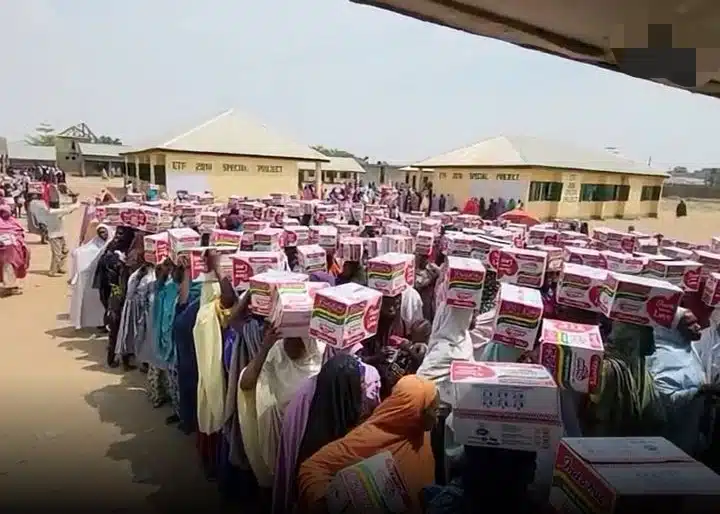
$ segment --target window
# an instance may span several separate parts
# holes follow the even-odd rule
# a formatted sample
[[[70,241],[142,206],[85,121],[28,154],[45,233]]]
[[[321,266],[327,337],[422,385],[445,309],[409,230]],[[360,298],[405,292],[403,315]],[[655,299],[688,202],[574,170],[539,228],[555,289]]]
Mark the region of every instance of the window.
[[[563,184],[559,182],[530,182],[528,202],[543,201],[556,202],[561,200],[562,194]]]
[[[643,186],[641,192],[641,196],[640,201],[657,201],[660,199],[662,187],[660,186]]]
[[[446,172],[440,172],[439,175],[439,179],[441,179],[442,180],[447,178],[447,176]]]
[[[580,201],[585,202],[627,201],[629,197],[630,186],[626,185],[587,184],[581,184]]]

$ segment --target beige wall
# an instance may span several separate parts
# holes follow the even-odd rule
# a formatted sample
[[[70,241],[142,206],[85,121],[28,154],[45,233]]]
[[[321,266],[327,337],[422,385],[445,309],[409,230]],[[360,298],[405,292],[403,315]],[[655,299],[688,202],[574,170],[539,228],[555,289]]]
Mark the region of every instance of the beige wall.
[[[642,186],[662,186],[665,177],[659,177],[578,170],[567,170],[535,168],[443,168],[434,170],[433,183],[438,194],[452,195],[456,205],[461,209],[473,191],[482,191],[484,182],[488,184],[487,191],[494,191],[501,186],[489,183],[500,179],[504,184],[517,183],[516,189],[523,192],[518,195],[525,205],[525,210],[542,219],[561,218],[578,218],[582,219],[619,217],[630,218],[656,216],[659,208],[659,201],[640,201]],[[628,202],[580,202],[581,184],[630,185]],[[562,202],[528,202],[529,185],[533,182],[563,182]],[[487,194],[486,201],[494,195]]]

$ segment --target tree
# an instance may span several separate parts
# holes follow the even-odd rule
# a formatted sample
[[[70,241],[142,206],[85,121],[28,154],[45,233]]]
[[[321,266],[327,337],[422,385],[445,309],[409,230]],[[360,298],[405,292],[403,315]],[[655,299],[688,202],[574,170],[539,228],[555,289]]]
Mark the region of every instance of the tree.
[[[322,154],[329,157],[355,157],[355,155],[350,152],[344,150],[333,148],[327,148],[321,145],[312,146],[312,148]]]
[[[55,129],[49,124],[43,121],[35,130],[35,135],[27,136],[25,140],[27,144],[34,146],[54,146],[56,137]]]
[[[96,142],[100,144],[117,145],[122,145],[122,141],[118,138],[114,138],[110,136],[106,135],[102,135],[98,137]]]

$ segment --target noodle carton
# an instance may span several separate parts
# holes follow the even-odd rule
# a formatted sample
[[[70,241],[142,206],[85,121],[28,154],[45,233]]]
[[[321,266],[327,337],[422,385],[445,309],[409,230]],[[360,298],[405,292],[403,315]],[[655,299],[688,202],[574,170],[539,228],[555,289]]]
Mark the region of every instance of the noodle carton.
[[[367,281],[368,287],[372,288],[381,292],[386,296],[394,297],[401,293],[408,287],[413,287],[415,278],[415,259],[413,255],[397,253],[386,253],[384,255],[368,260],[366,267]]]
[[[503,282],[522,286],[535,287],[541,287],[544,281],[544,277],[547,266],[547,253],[540,251],[516,248],[512,247],[501,248],[498,254],[498,260],[493,263],[498,279]]]
[[[442,245],[446,255],[450,255],[462,257],[470,257],[473,249],[473,244],[475,237],[459,232],[447,232],[443,237]]]
[[[474,446],[530,451],[553,450],[559,441],[562,429],[558,390],[556,384],[548,370],[537,364],[494,362],[475,362],[456,360],[450,366],[450,380],[453,390],[453,407],[451,423],[456,443]]]
[[[216,228],[211,229],[209,241],[211,246],[230,246],[238,249],[242,240],[243,232],[239,232]]]
[[[662,437],[581,437],[577,438],[562,438],[557,450],[549,498],[553,513],[582,513],[623,514],[641,512],[701,514],[717,512],[720,501],[720,476]]]
[[[717,307],[720,303],[720,273],[710,273],[706,280],[702,294],[702,303],[711,307]]]
[[[337,228],[332,226],[316,225],[309,228],[313,243],[318,245],[325,249],[335,250],[338,242],[338,235]]]
[[[720,272],[720,254],[719,254],[704,250],[694,250],[691,260],[695,261],[703,265],[700,277],[705,278],[711,273],[715,273]]]
[[[586,394],[597,392],[600,386],[604,349],[598,326],[573,323],[549,319],[544,319],[542,325],[539,361],[553,376],[559,387],[576,391]]]
[[[599,252],[604,265],[603,267],[611,271],[630,274],[639,274],[644,270],[645,264],[643,260],[629,253],[622,253],[607,250]]]
[[[493,327],[493,333],[492,340],[501,343],[526,350],[532,350],[535,344],[543,314],[543,303],[539,290],[517,286],[512,284],[502,283],[500,287]]]
[[[363,238],[364,246],[364,251],[368,258],[372,258],[376,257],[382,253],[382,237],[373,237],[371,238]]]
[[[691,259],[693,255],[692,250],[682,248],[675,246],[670,246],[666,247],[661,247],[661,254],[674,260],[682,260]]]
[[[489,270],[495,272],[496,270],[492,262],[497,263],[499,256],[499,252],[502,248],[509,247],[510,244],[502,240],[486,237],[473,237],[470,243],[470,257],[479,260]]]
[[[434,246],[434,241],[435,235],[431,232],[422,231],[418,231],[416,235],[415,244],[415,253],[426,255],[430,255]]]
[[[414,253],[414,239],[409,235],[387,234],[382,236],[382,244],[381,253],[400,253],[409,254]]]
[[[559,231],[546,228],[531,227],[528,232],[527,239],[527,246],[536,246],[541,245],[554,246],[558,244],[559,240]]]
[[[600,298],[600,306],[602,314],[612,320],[643,325],[670,327],[683,295],[682,289],[665,281],[644,277],[608,272],[608,276],[605,282]]]
[[[310,273],[318,271],[327,271],[327,258],[326,251],[318,245],[304,245],[297,247],[297,256],[298,264],[301,270],[306,273]]]
[[[395,223],[384,226],[384,233],[388,235],[410,236],[412,235],[410,230],[408,227]]]
[[[308,337],[309,324],[316,292],[331,285],[323,282],[301,282],[286,286],[278,286],[274,292],[275,297],[272,302],[272,310],[269,320],[277,329],[280,337]]]
[[[645,271],[645,276],[658,279],[664,280],[683,289],[688,292],[697,292],[700,288],[702,264],[692,261],[656,261],[648,261]]]
[[[185,252],[191,248],[195,248],[200,246],[201,236],[193,230],[189,228],[176,228],[167,230],[170,252],[169,254],[172,261],[176,263],[178,262],[178,258],[181,253]]]
[[[254,233],[253,238],[253,249],[256,251],[280,251],[284,246],[284,229],[276,228],[265,228]]]
[[[638,235],[633,233],[626,233],[611,229],[607,227],[600,227],[593,229],[593,239],[597,240],[605,244],[608,249],[618,251],[629,253],[632,253],[635,249],[638,237]]]
[[[713,236],[711,240],[710,247],[710,251],[716,253],[720,253],[720,237],[716,236]]]
[[[137,207],[139,207],[137,203],[131,202],[124,202],[120,203],[110,204],[100,207],[104,207],[104,220],[108,223],[114,226],[126,225],[126,220],[131,217]]]
[[[187,250],[189,265],[190,276],[191,280],[198,282],[207,282],[218,281],[220,277],[217,276],[214,271],[208,268],[206,255],[207,251],[212,250],[217,252],[218,265],[221,276],[231,278],[233,270],[233,264],[231,257],[235,252],[235,248],[229,247],[198,247]]]
[[[340,240],[338,257],[346,261],[361,262],[364,250],[364,239],[357,237],[346,237]]]
[[[449,306],[470,309],[479,309],[481,301],[483,288],[486,272],[485,268],[480,261],[474,259],[450,256],[447,259],[445,267],[445,276],[442,285],[445,289],[444,295],[446,304]]]
[[[169,255],[169,237],[167,232],[160,232],[162,233],[144,236],[144,258],[145,262],[155,265],[159,264],[165,260]]]
[[[439,234],[441,230],[442,225],[440,220],[431,218],[426,218],[422,220],[420,230],[427,232],[430,232],[434,234]]]
[[[375,455],[343,469],[335,475],[329,485],[325,497],[329,514],[403,514],[409,511],[412,501],[391,453],[386,451]]]
[[[284,228],[285,232],[285,246],[288,247],[301,246],[309,244],[309,228],[305,226],[295,225],[290,226],[286,225]]]
[[[200,222],[199,226],[200,230],[204,233],[210,233],[213,229],[217,227],[218,223],[218,218],[219,216],[217,212],[207,210],[200,213]]]
[[[564,260],[569,263],[600,268],[605,268],[605,261],[598,250],[589,249],[572,246],[566,246],[564,249]]]
[[[170,213],[162,209],[145,206],[138,206],[133,216],[133,221],[135,228],[144,232],[157,233],[168,229],[171,227],[172,217]]]
[[[285,268],[286,264],[286,256],[281,252],[253,252],[239,251],[230,257],[232,264],[232,280],[233,286],[237,289],[248,289],[250,278],[258,274],[266,272],[270,270],[281,270]]]
[[[269,270],[252,276],[249,280],[250,308],[253,313],[262,316],[269,316],[274,308],[273,302],[285,291],[290,294],[307,291],[302,284],[308,280],[308,275],[286,271]],[[276,294],[276,291],[281,291],[281,293]]]
[[[547,256],[547,271],[553,272],[557,272],[561,270],[564,262],[564,249],[556,246],[538,245],[533,246],[528,246],[528,250],[534,250],[544,252]]]
[[[239,202],[238,207],[239,211],[245,220],[263,220],[266,207],[265,203],[259,202]]]
[[[608,273],[605,269],[596,268],[569,263],[565,263],[561,270],[556,289],[556,299],[558,304],[595,312],[601,312],[600,298]]]
[[[374,335],[377,331],[382,294],[372,289],[352,283],[318,290],[316,294],[310,324],[309,335],[338,348],[348,348]]]

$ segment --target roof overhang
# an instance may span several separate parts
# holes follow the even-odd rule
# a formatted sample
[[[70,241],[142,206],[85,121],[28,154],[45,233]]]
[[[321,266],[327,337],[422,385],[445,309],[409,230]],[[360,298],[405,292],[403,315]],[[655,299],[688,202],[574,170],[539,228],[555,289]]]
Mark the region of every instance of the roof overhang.
[[[313,158],[307,157],[279,156],[275,155],[247,154],[238,154],[196,151],[195,150],[170,149],[159,147],[148,147],[150,148],[136,149],[119,153],[120,156],[127,156],[144,155],[154,153],[169,153],[167,154],[177,153],[201,155],[207,155],[233,157],[258,158],[301,161],[312,162],[330,162],[330,158],[324,157]]]
[[[591,0],[547,0],[539,3],[520,0],[350,0],[355,3],[370,5],[428,22],[499,40],[573,60],[714,97],[720,97],[720,3],[715,0],[609,0],[602,2]],[[651,38],[661,39],[659,43],[648,44],[648,28],[651,24]]]

